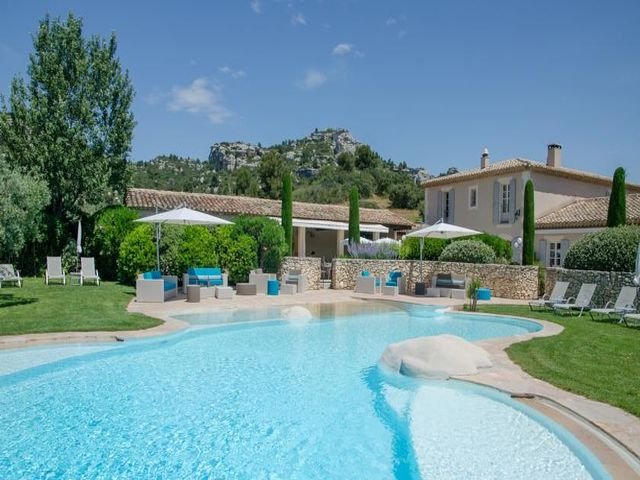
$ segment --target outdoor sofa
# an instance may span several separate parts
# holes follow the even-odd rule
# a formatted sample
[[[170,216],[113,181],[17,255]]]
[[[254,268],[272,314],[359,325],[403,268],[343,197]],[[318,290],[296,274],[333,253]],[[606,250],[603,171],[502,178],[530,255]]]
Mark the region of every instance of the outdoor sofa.
[[[462,275],[450,273],[438,273],[432,277],[432,288],[462,289],[466,289],[467,279],[465,275]]]
[[[139,275],[136,284],[136,301],[142,303],[162,303],[166,300],[177,296],[177,290],[178,284],[176,276],[163,276],[160,271],[148,271]]]
[[[14,266],[10,264],[0,264],[0,289],[3,283],[12,283],[17,284],[18,288],[22,286],[22,280],[19,271],[15,270]]]
[[[202,287],[213,287],[217,286],[224,287],[228,287],[228,277],[227,273],[223,272],[221,268],[217,267],[191,267],[184,276],[183,279],[185,285],[199,285]]]

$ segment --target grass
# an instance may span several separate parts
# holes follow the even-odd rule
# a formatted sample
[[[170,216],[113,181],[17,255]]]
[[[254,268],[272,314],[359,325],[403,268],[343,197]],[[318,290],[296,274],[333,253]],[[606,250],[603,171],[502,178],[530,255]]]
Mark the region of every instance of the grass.
[[[565,329],[562,333],[556,336],[535,339],[510,346],[507,351],[510,358],[529,374],[565,390],[599,401],[619,407],[640,418],[640,329],[625,327],[614,322],[594,321],[587,315],[580,318],[574,317],[562,317],[549,312],[531,312],[528,306],[496,305],[483,305],[478,307],[478,311],[487,313],[518,316],[550,321],[562,325]]]
[[[77,331],[115,331],[145,329],[158,325],[162,321],[140,314],[126,312],[126,306],[134,294],[134,289],[111,282],[104,282],[98,287],[91,285],[80,286],[60,285],[45,285],[42,278],[26,278],[22,288],[3,286],[0,290],[0,335],[12,335],[34,333]]]

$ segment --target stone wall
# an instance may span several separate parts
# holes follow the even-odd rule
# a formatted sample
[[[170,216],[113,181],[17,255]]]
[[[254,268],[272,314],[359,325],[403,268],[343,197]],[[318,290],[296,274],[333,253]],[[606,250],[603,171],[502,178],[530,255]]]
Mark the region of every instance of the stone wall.
[[[490,288],[494,296],[503,298],[522,299],[536,298],[538,289],[537,267],[527,266],[500,265],[496,264],[488,265],[446,262],[424,261],[422,265],[425,284],[430,285],[433,276],[438,273],[452,273],[465,275],[470,278],[479,278],[483,286]],[[412,293],[416,281],[420,281],[420,261],[406,260],[342,259],[333,259],[332,278],[332,289],[354,289],[356,277],[364,270],[368,270],[373,276],[386,275],[393,270],[400,270],[407,279],[408,290]]]
[[[321,258],[301,257],[284,257],[281,263],[279,275],[281,279],[283,275],[288,273],[293,270],[301,270],[307,277],[309,290],[315,290],[320,289],[321,269]]]
[[[598,285],[594,294],[592,302],[595,306],[603,306],[609,301],[615,302],[622,286],[633,286],[634,273],[630,272],[610,272],[598,271],[572,270],[560,268],[547,268],[545,272],[545,293],[550,294],[557,280],[558,281],[569,281],[569,287],[566,293],[567,297],[576,297],[580,288],[583,283],[594,283]],[[636,299],[636,307],[638,307],[638,299]]]

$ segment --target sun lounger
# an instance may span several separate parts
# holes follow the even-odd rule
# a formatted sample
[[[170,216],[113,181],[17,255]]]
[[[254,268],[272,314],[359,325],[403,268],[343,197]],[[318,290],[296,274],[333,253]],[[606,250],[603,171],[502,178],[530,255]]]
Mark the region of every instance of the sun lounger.
[[[15,283],[18,287],[22,287],[22,280],[19,271],[15,270],[14,266],[10,264],[0,264],[0,289],[3,283]]]
[[[48,285],[51,280],[61,280],[63,285],[66,284],[66,275],[63,269],[62,265],[62,261],[61,257],[47,257],[47,266],[45,274],[45,283]]]
[[[596,284],[582,284],[578,294],[574,302],[572,298],[568,299],[566,303],[562,303],[554,304],[553,307],[555,313],[563,313],[567,312],[572,313],[578,310],[580,317],[584,311],[590,308],[593,295],[596,289]]]
[[[640,313],[626,313],[621,316],[620,323],[624,323],[626,326],[630,326],[630,324],[636,325],[640,325]]]
[[[615,303],[608,301],[604,308],[595,308],[590,310],[590,315],[593,320],[595,315],[605,316],[610,318],[613,315],[622,315],[625,313],[631,313],[635,312],[634,302],[635,302],[637,290],[635,286],[623,286],[620,292]]]
[[[95,282],[98,286],[100,283],[100,279],[99,274],[95,267],[95,261],[94,257],[81,257],[81,261],[80,284],[83,285],[86,281]]]
[[[538,299],[533,301],[529,302],[530,310],[540,310],[551,307],[555,304],[560,304],[566,302],[565,298],[566,292],[569,286],[569,282],[560,281],[555,283],[554,287],[550,295],[544,295]]]

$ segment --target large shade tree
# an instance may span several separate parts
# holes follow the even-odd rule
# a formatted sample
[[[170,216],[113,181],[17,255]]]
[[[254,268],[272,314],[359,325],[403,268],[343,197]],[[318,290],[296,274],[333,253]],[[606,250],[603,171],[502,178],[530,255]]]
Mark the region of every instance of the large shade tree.
[[[83,34],[82,20],[71,14],[65,20],[44,17],[32,39],[34,50],[29,59],[27,80],[16,76],[12,82],[8,103],[3,100],[0,115],[0,138],[7,150],[7,160],[11,167],[25,171],[44,179],[50,192],[50,200],[45,212],[48,225],[47,249],[56,252],[71,235],[77,220],[108,204],[122,201],[127,188],[127,158],[130,152],[134,123],[131,107],[134,91],[127,72],[123,71],[116,53],[117,48],[115,34],[106,39],[95,36],[88,38]]]

